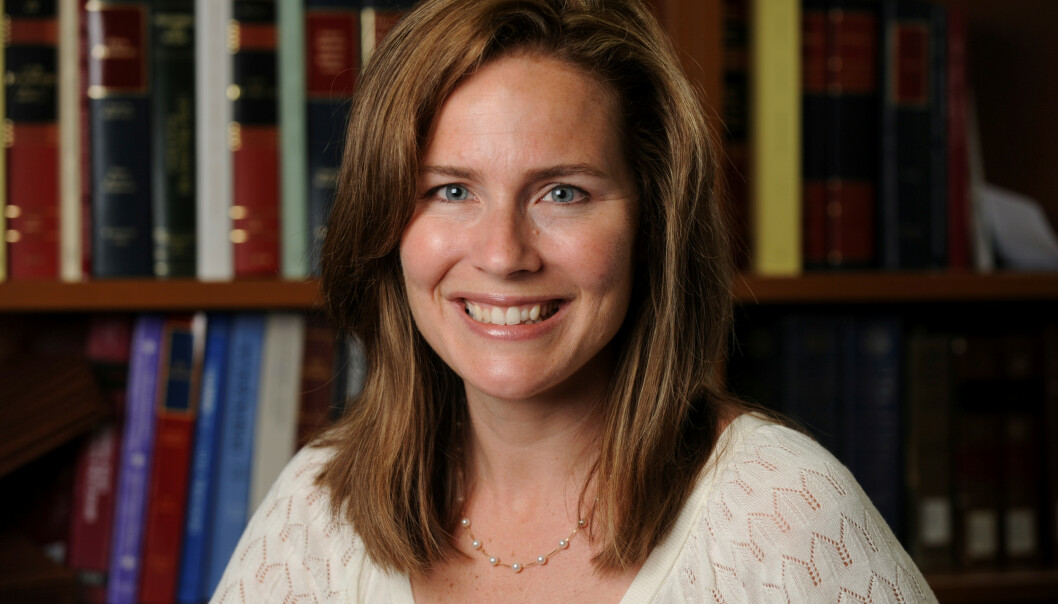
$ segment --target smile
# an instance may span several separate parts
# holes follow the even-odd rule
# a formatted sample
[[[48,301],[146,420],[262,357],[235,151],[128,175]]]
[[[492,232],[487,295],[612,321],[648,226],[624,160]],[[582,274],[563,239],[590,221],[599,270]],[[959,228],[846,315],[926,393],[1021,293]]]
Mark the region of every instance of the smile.
[[[465,300],[465,308],[466,314],[478,322],[483,324],[504,325],[534,324],[542,322],[557,312],[560,304],[556,301],[521,306],[501,307],[481,305]]]

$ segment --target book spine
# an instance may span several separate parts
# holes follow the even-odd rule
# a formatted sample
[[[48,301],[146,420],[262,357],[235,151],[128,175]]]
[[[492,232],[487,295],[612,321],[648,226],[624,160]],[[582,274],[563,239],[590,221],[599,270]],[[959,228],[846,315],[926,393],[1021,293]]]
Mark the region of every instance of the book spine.
[[[337,174],[344,146],[349,100],[354,92],[360,63],[360,35],[359,12],[355,6],[334,7],[332,3],[317,1],[307,3],[305,10],[305,29],[306,51],[304,67],[308,118],[308,226],[311,239],[309,253],[311,273],[318,274],[319,251],[323,241],[337,183]]]
[[[8,187],[5,214],[8,220],[6,235],[10,279],[23,280],[33,279],[52,280],[59,277],[59,160],[57,11],[55,1],[31,3],[6,3],[5,24],[5,103],[4,144],[6,155]]]
[[[194,316],[174,316],[167,319],[163,334],[156,418],[156,433],[148,510],[145,522],[142,571],[138,601],[147,604],[171,603],[174,598],[182,543],[192,445],[198,405],[197,386],[201,370],[206,316],[199,314]]]
[[[836,455],[841,455],[841,438],[839,374],[839,360],[843,346],[838,318],[807,315],[792,315],[784,318],[782,327],[783,339],[783,400],[781,410],[805,427],[823,446]]]
[[[799,274],[802,270],[801,211],[801,120],[799,77],[800,71],[800,35],[801,25],[799,0],[752,0],[750,12],[751,48],[750,87],[753,91],[749,121],[751,125],[750,162],[754,176],[750,194],[751,229],[753,233],[752,266],[758,274],[774,276]]]
[[[749,101],[747,68],[748,64],[748,15],[747,0],[725,0],[723,8],[724,33],[723,117],[725,126],[721,129],[726,157],[724,171],[732,230],[733,262],[740,271],[749,268],[749,247],[752,234],[749,229],[747,177],[749,173],[748,154],[748,117]]]
[[[948,269],[967,270],[971,269],[970,177],[969,170],[968,123],[969,86],[967,70],[968,66],[967,31],[966,15],[963,9],[951,6],[948,13],[947,58],[947,152],[948,220],[947,231],[948,251]]]
[[[952,489],[953,355],[952,348],[962,342],[946,335],[917,330],[909,336],[907,346],[907,388],[908,432],[905,449],[908,535],[909,551],[918,566],[925,572],[952,569],[954,562]]]
[[[8,197],[8,182],[6,132],[6,126],[0,133],[0,142],[2,146],[0,152],[0,284],[8,279],[7,222],[6,214]],[[6,124],[7,120],[6,97],[6,84],[4,90],[0,95],[0,124]],[[0,44],[0,73],[6,73],[6,47]],[[0,16],[7,15],[4,4],[4,0],[0,0]]]
[[[826,156],[825,212],[825,263],[830,268],[864,268],[876,265],[875,233],[876,229],[878,86],[878,16],[874,3],[858,0],[842,0],[827,11],[827,40],[825,116]]]
[[[145,1],[113,3],[99,1],[87,3],[89,58],[89,84],[87,94],[90,100],[92,155],[93,253],[93,277],[135,277],[152,275],[151,258],[150,110],[148,64],[148,34],[149,6]]]
[[[151,22],[151,85],[153,93],[151,97],[152,184],[153,188],[152,209],[153,274],[157,277],[193,277],[196,271],[195,210],[195,62],[194,50],[195,25],[193,0],[165,0],[155,2]]]
[[[1044,531],[1044,545],[1049,551],[1049,559],[1052,564],[1058,564],[1058,439],[1054,438],[1058,431],[1058,319],[1050,318],[1044,328],[1043,370],[1044,374],[1044,428],[1049,437],[1045,439],[1045,459],[1047,492],[1045,497],[1043,521]]]
[[[943,235],[947,220],[947,198],[937,196],[944,189],[943,150],[943,67],[940,63],[944,42],[941,18],[943,8],[932,3],[914,0],[889,0],[882,5],[885,48],[882,56],[885,87],[881,113],[881,147],[879,188],[880,260],[882,267],[889,269],[939,268],[945,265],[936,256],[939,249],[946,251]]]
[[[856,414],[856,431],[843,435],[853,440],[856,456],[855,476],[868,496],[896,535],[903,535],[903,453],[902,375],[902,327],[899,319],[883,316],[858,319],[855,325],[856,366],[848,373],[855,381],[854,396],[844,400],[845,412]]]
[[[306,319],[305,340],[301,367],[298,412],[297,447],[304,446],[329,423],[334,383],[334,364],[337,335],[323,317],[312,315]]]
[[[113,516],[129,360],[131,329],[131,320],[122,316],[98,316],[91,319],[88,330],[85,355],[92,367],[100,388],[114,409],[113,418],[103,423],[90,434],[79,451],[74,491],[74,506],[72,511],[67,565],[77,573],[83,599],[88,602],[101,604],[105,599],[111,540],[113,529]]]
[[[804,0],[802,4],[802,101],[803,249],[805,269],[821,269],[827,267],[827,160],[829,139],[826,135],[827,119],[828,70],[827,66],[828,48],[827,22],[829,2],[825,0]]]
[[[81,57],[80,31],[83,13],[81,0],[59,0],[59,47],[58,68],[59,80],[60,176],[60,277],[63,281],[76,282],[85,278],[83,253],[84,245],[83,236],[84,232],[82,202],[82,175],[83,167],[81,153],[82,136],[81,113],[82,92],[80,63]]]
[[[183,604],[197,604],[208,600],[211,594],[207,592],[204,578],[208,548],[208,531],[210,524],[210,504],[212,493],[212,479],[217,457],[218,439],[227,369],[231,319],[228,315],[219,314],[209,316],[199,398],[199,412],[196,424],[192,456],[180,575],[177,590],[177,601]]]
[[[145,516],[155,432],[155,402],[157,391],[160,349],[164,319],[154,315],[144,315],[138,318],[133,332],[128,384],[126,419],[122,435],[121,456],[106,601],[112,604],[136,603],[141,562]]]
[[[234,0],[231,36],[234,86],[232,91],[234,121],[229,130],[233,174],[232,223],[231,240],[233,244],[234,269],[236,278],[257,277],[275,277],[279,272],[279,155],[277,117],[277,73],[275,3],[269,0]]]
[[[81,200],[80,204],[81,222],[81,274],[87,278],[92,274],[93,230],[92,218],[93,214],[91,117],[90,100],[87,93],[89,80],[89,72],[88,17],[85,3],[78,1],[79,9],[78,48],[79,52],[78,75],[79,117],[80,190]]]
[[[254,431],[254,442],[269,444],[256,447],[254,452],[250,485],[250,510],[256,509],[264,499],[268,491],[296,450],[298,389],[305,334],[304,316],[298,313],[271,313],[266,317],[264,347],[260,380],[258,409]]]
[[[229,238],[231,230],[232,177],[228,133],[232,118],[228,91],[232,83],[232,61],[220,60],[229,54],[228,29],[232,14],[232,2],[215,0],[195,0],[196,29],[195,34],[195,61],[196,95],[195,123],[196,131],[196,271],[199,279],[205,281],[225,281],[233,278],[232,244]]]
[[[225,385],[224,404],[216,473],[213,488],[214,494],[207,576],[207,593],[213,593],[248,521],[249,513],[250,479],[254,449],[254,437],[264,332],[264,317],[259,314],[239,314],[232,321],[228,375]]]
[[[309,161],[305,88],[306,71],[311,68],[305,60],[311,50],[306,43],[307,26],[305,11],[305,0],[277,0],[277,23],[279,76],[279,127],[282,144],[280,152],[281,178],[281,277],[287,280],[300,280],[309,276],[309,240],[311,236],[308,225],[308,211],[306,197],[309,191],[308,168]]]

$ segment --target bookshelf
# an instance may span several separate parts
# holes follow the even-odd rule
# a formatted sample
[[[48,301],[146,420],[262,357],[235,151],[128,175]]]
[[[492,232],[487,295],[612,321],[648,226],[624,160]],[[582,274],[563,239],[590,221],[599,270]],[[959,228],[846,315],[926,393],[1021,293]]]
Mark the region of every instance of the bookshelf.
[[[794,277],[764,277],[744,273],[735,279],[732,294],[737,304],[744,306],[779,306],[789,304],[830,304],[1024,302],[1058,302],[1058,275],[1043,273],[893,273],[859,272],[855,273],[817,273]],[[203,282],[191,280],[149,281],[131,279],[74,283],[19,281],[0,283],[0,313],[234,310],[313,310],[319,306],[318,282],[313,281],[267,281]]]

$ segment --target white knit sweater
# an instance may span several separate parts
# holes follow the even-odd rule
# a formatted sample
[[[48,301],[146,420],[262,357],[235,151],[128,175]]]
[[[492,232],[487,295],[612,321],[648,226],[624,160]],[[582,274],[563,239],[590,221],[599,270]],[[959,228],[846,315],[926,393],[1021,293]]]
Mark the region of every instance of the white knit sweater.
[[[709,464],[668,537],[652,552],[624,596],[622,603],[781,602],[937,602],[923,577],[847,469],[809,437],[746,414],[727,427]],[[329,452],[322,449],[304,449],[291,461],[247,526],[212,601],[216,603],[244,603],[309,601],[411,604],[413,599],[408,576],[384,573],[370,560],[352,527],[331,515],[327,495],[312,483]]]

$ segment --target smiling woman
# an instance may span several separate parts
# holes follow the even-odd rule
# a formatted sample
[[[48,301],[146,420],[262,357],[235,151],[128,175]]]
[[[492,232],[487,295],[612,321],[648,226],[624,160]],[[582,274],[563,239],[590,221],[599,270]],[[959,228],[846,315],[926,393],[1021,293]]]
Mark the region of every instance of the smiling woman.
[[[306,598],[378,602],[553,601],[837,601],[843,597],[877,598],[879,590],[902,602],[934,601],[919,572],[849,473],[818,444],[724,392],[719,374],[731,317],[729,250],[715,183],[716,161],[699,102],[655,18],[636,0],[425,0],[394,28],[365,67],[351,111],[340,184],[321,260],[323,294],[336,326],[362,341],[369,364],[365,386],[339,425],[293,459],[248,527],[214,599],[220,601]]]

